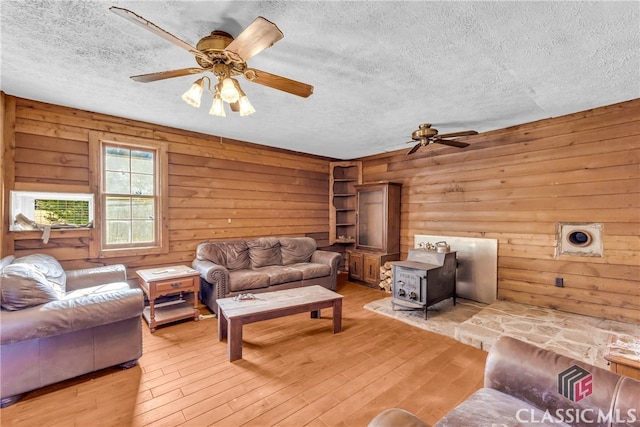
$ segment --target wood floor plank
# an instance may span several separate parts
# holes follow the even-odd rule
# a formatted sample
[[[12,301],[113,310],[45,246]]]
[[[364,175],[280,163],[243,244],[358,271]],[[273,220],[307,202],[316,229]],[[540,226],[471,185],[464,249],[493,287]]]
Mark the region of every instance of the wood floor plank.
[[[311,319],[308,313],[245,325],[243,359],[230,363],[227,358],[227,343],[217,340],[217,319],[211,318],[194,322],[188,320],[160,327],[152,335],[143,320],[144,353],[137,367],[127,370],[111,368],[27,393],[18,403],[0,411],[0,421],[3,426],[58,426],[81,425],[108,426],[176,426],[189,427],[212,426],[365,426],[376,414],[390,407],[402,407],[415,413],[432,423],[482,385],[486,352],[363,309],[363,304],[388,296],[383,292],[348,282],[337,290],[343,295],[343,331],[337,335],[332,333],[331,310],[323,310],[322,319]],[[208,314],[206,307],[201,307],[202,314]]]

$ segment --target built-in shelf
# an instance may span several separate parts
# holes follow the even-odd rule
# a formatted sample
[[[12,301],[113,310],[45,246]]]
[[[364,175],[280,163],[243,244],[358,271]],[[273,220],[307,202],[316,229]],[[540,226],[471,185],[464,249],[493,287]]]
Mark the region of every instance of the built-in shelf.
[[[362,183],[361,161],[345,161],[343,162],[332,162],[330,165],[330,185],[329,216],[330,220],[329,235],[329,240],[330,244],[337,244],[343,246],[343,255],[347,256],[345,251],[355,244],[356,234],[356,186]],[[346,269],[345,265],[341,265],[341,269]]]

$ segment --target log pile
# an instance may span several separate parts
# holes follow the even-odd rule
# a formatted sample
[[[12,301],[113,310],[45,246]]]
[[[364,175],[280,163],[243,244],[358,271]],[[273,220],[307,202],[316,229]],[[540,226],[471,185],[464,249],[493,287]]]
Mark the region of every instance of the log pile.
[[[387,292],[392,292],[392,286],[393,282],[392,273],[392,266],[391,262],[385,262],[380,268],[380,275],[381,281],[380,279],[379,287]]]

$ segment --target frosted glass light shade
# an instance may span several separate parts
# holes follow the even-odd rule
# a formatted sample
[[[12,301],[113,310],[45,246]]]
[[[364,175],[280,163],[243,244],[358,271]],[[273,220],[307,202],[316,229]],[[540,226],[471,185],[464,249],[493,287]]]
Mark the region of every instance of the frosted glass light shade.
[[[221,86],[220,95],[223,101],[229,103],[233,103],[237,102],[240,96],[232,78],[225,78],[222,82]]]
[[[244,95],[239,98],[239,112],[240,116],[246,116],[255,113],[255,109],[249,101],[246,95]]]
[[[200,106],[201,97],[204,90],[204,77],[194,82],[192,86],[182,95],[182,99],[190,105],[197,108]]]
[[[226,117],[226,115],[223,102],[219,94],[216,93],[214,97],[213,103],[211,108],[209,112],[210,115],[212,115],[220,117]]]

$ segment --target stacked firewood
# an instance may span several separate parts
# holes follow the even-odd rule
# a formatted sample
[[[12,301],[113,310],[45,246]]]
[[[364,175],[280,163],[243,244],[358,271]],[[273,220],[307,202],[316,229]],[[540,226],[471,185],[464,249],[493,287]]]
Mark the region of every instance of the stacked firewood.
[[[392,277],[392,266],[391,262],[385,262],[380,268],[380,277],[381,279],[379,285],[380,288],[388,292],[392,291],[393,278]]]

